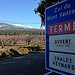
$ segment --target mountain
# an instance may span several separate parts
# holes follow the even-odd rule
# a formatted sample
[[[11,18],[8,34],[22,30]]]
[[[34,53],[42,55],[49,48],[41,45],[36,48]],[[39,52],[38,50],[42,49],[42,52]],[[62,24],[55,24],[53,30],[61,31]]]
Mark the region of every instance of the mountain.
[[[0,30],[38,30],[36,28],[28,27],[22,26],[24,25],[14,24],[2,23],[0,23]]]

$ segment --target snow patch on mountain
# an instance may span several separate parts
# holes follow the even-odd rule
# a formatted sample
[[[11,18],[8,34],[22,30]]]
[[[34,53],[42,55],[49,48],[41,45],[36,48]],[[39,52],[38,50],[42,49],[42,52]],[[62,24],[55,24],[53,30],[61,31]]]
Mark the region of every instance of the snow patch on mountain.
[[[0,27],[3,27],[1,24]]]
[[[34,27],[25,26],[18,24],[13,24],[14,26],[26,28],[32,28]]]

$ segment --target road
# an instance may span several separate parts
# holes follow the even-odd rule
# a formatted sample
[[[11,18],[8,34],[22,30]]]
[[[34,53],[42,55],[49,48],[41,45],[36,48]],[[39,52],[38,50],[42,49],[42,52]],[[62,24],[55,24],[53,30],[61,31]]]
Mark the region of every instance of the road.
[[[0,75],[42,75],[48,72],[45,68],[45,54],[43,51],[42,53],[38,53],[26,55],[18,57],[10,58],[11,59],[0,60]]]

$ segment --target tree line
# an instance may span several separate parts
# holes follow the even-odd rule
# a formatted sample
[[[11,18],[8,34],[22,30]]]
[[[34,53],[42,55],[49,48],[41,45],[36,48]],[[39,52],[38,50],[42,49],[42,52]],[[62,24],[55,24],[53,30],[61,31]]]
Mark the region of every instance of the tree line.
[[[41,35],[41,31],[37,30],[0,30],[0,35],[21,35],[19,34],[24,35],[30,35],[28,34],[37,35]],[[43,34],[45,35],[45,30],[43,30]]]

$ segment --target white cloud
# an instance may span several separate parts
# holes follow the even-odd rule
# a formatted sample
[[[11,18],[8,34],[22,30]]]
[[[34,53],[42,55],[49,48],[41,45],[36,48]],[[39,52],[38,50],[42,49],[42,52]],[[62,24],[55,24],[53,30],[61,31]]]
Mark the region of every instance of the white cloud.
[[[12,24],[15,26],[26,28],[34,28],[29,26],[25,26],[18,24]]]

